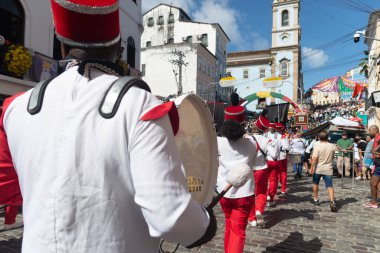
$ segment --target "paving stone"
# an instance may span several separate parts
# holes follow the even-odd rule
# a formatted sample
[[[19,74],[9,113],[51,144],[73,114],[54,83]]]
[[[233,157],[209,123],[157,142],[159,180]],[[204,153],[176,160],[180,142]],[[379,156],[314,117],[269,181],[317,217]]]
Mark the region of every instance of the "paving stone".
[[[334,186],[337,205],[339,209],[337,213],[330,213],[327,191],[323,187],[319,187],[321,206],[316,207],[311,203],[312,195],[311,177],[295,180],[291,175],[288,179],[288,195],[284,198],[280,198],[276,207],[265,209],[266,229],[255,228],[248,225],[246,232],[246,241],[244,253],[259,252],[272,253],[284,252],[295,253],[299,252],[314,253],[320,252],[327,253],[349,253],[380,252],[380,219],[375,218],[380,216],[380,209],[375,210],[363,208],[362,204],[368,201],[369,189],[365,190],[353,190],[349,188],[342,189],[339,180],[334,179]],[[224,216],[219,206],[214,210],[218,221],[217,233],[212,241],[200,247],[190,250],[180,246],[176,253],[224,253]],[[21,253],[22,229],[21,228],[9,231],[0,231],[0,253]],[[351,179],[344,178],[344,186],[351,186]],[[0,224],[4,223],[4,214],[0,208]],[[22,214],[17,218],[22,220]]]

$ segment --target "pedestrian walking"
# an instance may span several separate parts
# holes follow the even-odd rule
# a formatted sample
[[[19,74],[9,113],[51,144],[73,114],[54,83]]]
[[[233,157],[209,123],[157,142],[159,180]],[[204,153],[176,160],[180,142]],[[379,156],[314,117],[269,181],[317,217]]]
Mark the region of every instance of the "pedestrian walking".
[[[332,144],[328,142],[328,135],[326,131],[322,131],[319,136],[320,143],[316,144],[313,151],[312,155],[312,159],[311,166],[310,170],[313,175],[313,203],[318,206],[320,205],[319,196],[318,198],[319,185],[320,179],[323,178],[329,196],[330,202],[330,206],[331,212],[336,212],[337,208],[334,199],[334,193],[332,175],[333,177],[333,164],[334,154],[337,149],[336,145]]]
[[[374,163],[371,180],[370,186],[371,190],[371,201],[367,203],[364,204],[364,207],[369,208],[378,208],[378,185],[380,181],[380,137],[379,130],[378,126],[374,125],[373,125],[369,127],[369,132],[370,136],[375,139],[374,140],[372,150],[372,156]]]
[[[302,178],[303,156],[304,158],[305,148],[305,140],[301,138],[302,134],[301,133],[297,133],[296,137],[292,140],[290,144],[291,148],[289,153],[295,158],[292,161],[293,170],[294,174],[294,178]]]
[[[44,83],[16,98],[5,100],[6,107],[1,117],[0,127],[5,135],[1,146],[8,144],[12,157],[6,162],[14,163],[23,195],[24,226],[22,251],[30,253],[69,252],[92,252],[113,253],[138,252],[157,253],[161,238],[179,243],[189,248],[198,246],[212,239],[216,230],[216,222],[214,214],[192,199],[189,192],[181,159],[173,137],[178,128],[178,113],[173,103],[162,104],[150,91],[146,84],[136,79],[127,88],[125,80],[130,78],[119,79],[123,72],[114,62],[121,49],[118,0],[96,1],[78,0],[74,2],[66,0],[51,0],[56,36],[62,43],[62,52],[68,63],[64,72],[54,79]]]
[[[372,157],[372,153],[373,143],[374,141],[372,136],[370,135],[366,137],[367,144],[366,148],[364,152],[363,159],[363,176],[365,180],[369,180],[371,177],[371,171],[374,164]]]
[[[224,247],[226,253],[243,253],[246,235],[245,231],[248,223],[248,219],[254,202],[254,180],[252,171],[248,180],[244,185],[239,188],[233,188],[228,191],[220,201],[221,208],[225,216],[225,228]],[[227,174],[238,164],[245,164],[252,168],[255,164],[257,156],[257,143],[250,137],[244,138],[245,131],[243,126],[237,121],[231,119],[224,122],[221,128],[221,137],[218,137],[219,165],[217,183],[217,189],[219,193],[227,186]]]
[[[351,158],[351,154],[354,147],[354,145],[353,141],[349,138],[348,138],[347,134],[344,130],[342,133],[342,138],[337,141],[337,146],[339,151],[338,154],[337,166],[338,168],[338,176],[347,176],[351,169],[351,161],[350,163]],[[343,171],[343,162],[344,164],[345,171]]]

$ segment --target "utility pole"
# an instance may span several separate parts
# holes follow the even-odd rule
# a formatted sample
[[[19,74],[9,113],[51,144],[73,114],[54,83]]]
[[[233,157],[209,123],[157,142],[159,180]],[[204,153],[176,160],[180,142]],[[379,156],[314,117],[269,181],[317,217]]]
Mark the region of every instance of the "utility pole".
[[[183,88],[182,85],[182,66],[187,66],[188,64],[188,63],[184,61],[185,55],[182,51],[175,49],[172,53],[175,57],[179,57],[176,59],[171,61],[172,64],[178,66],[178,82],[176,78],[178,91],[177,94],[178,96],[182,95]],[[173,71],[176,76],[177,74],[173,68]]]

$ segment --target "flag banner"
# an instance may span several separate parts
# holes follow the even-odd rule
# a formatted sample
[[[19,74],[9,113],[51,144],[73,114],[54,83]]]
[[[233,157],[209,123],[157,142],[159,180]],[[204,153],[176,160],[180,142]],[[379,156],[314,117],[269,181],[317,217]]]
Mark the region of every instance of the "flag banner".
[[[279,104],[271,105],[266,106],[267,111],[268,109],[267,117],[271,122],[275,122],[276,119],[284,125],[286,125],[287,119],[288,117],[289,103],[283,103]]]

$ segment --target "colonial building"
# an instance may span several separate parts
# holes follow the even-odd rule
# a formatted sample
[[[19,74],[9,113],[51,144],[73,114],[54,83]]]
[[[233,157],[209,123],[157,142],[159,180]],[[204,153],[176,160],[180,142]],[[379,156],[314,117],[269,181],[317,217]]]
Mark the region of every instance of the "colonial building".
[[[5,1],[0,1],[0,35],[7,41],[13,44],[21,44],[28,48],[33,56],[33,64],[31,70],[25,75],[23,79],[13,77],[6,72],[2,63],[4,59],[0,59],[0,100],[0,104],[2,104],[2,99],[7,96],[30,89],[40,80],[57,73],[58,66],[58,62],[61,58],[60,53],[60,44],[54,34],[54,26],[52,20],[50,1],[42,0],[35,0],[31,1],[23,0],[9,0]],[[127,0],[125,1],[120,1],[120,21],[122,45],[125,49],[123,53],[122,59],[128,63],[131,67],[139,68],[140,64],[140,49],[142,29],[141,10],[141,0]]]
[[[144,30],[141,41],[141,68],[146,71],[143,78],[150,86],[154,94],[166,97],[173,94],[177,95],[188,92],[196,93],[205,99],[213,101],[216,99],[226,99],[232,88],[223,88],[218,85],[219,79],[225,74],[226,66],[226,49],[229,38],[218,23],[204,23],[192,21],[190,17],[185,11],[180,8],[164,4],[160,4],[148,11],[143,16]]]
[[[368,60],[368,93],[369,101],[372,101],[372,92],[380,90],[380,77],[379,79],[380,71],[380,10],[376,11],[371,13],[369,17],[368,24],[365,35],[366,37],[365,42],[368,46],[368,53],[369,51]],[[374,103],[367,103],[368,121],[368,125],[376,125],[380,126],[380,108],[374,107]]]
[[[301,71],[302,66],[301,59],[300,38],[301,40],[301,28],[299,22],[300,0],[274,0],[272,7],[273,18],[272,35],[272,45],[270,49],[258,51],[238,52],[228,53],[227,58],[227,73],[229,73],[237,79],[242,81],[236,82],[237,91],[242,98],[254,93],[268,91],[276,92],[286,96],[296,102],[301,102],[301,97],[303,93],[303,79]],[[267,104],[275,102],[280,103],[284,101],[267,97]],[[253,102],[247,106],[249,110],[256,110],[257,102]],[[268,80],[270,77],[281,77],[281,81],[277,78],[276,81]]]

